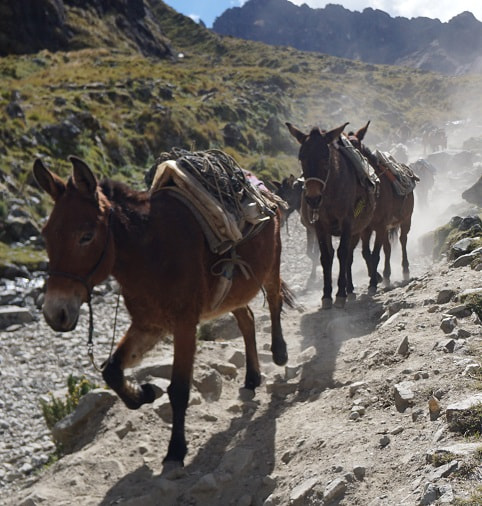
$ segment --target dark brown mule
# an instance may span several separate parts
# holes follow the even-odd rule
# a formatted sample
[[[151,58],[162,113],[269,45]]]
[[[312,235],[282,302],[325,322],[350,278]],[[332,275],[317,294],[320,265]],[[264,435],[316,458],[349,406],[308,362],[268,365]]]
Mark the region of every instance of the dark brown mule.
[[[322,131],[318,128],[313,128],[309,134],[303,133],[290,123],[286,123],[290,132],[300,144],[299,157],[305,182],[305,190],[301,205],[301,215],[314,227],[320,250],[321,262],[323,270],[323,285],[322,308],[330,309],[332,305],[332,269],[334,254],[331,236],[339,236],[340,240],[337,252],[339,263],[338,289],[335,301],[336,306],[343,307],[348,295],[353,295],[353,285],[351,273],[354,248],[358,242],[361,231],[368,225],[372,218],[375,204],[375,194],[360,184],[355,169],[342,154],[335,144],[348,123],[329,131]]]
[[[350,142],[368,159],[380,180],[379,191],[375,212],[369,226],[361,233],[362,245],[362,253],[367,265],[370,278],[369,293],[375,294],[380,277],[377,270],[380,259],[380,250],[383,245],[385,260],[383,275],[384,286],[389,286],[391,273],[390,261],[391,251],[391,238],[400,228],[400,241],[402,249],[402,265],[404,281],[409,279],[409,265],[407,251],[407,237],[411,227],[411,220],[414,207],[414,196],[412,191],[404,196],[399,196],[396,192],[392,183],[386,173],[388,169],[380,166],[375,155],[362,142],[366,134],[370,121],[355,133],[349,135]],[[375,238],[372,250],[370,250],[370,239],[373,232],[375,232]]]
[[[251,267],[249,280],[235,268],[231,289],[219,308],[212,310],[211,306],[220,278],[211,274],[211,269],[219,257],[211,252],[196,219],[189,209],[167,192],[135,191],[123,184],[109,180],[99,183],[89,167],[80,159],[71,156],[73,174],[67,183],[46,168],[40,160],[35,161],[34,174],[41,187],[53,198],[55,205],[43,231],[50,263],[49,275],[43,310],[47,322],[56,331],[69,331],[75,328],[81,304],[90,300],[92,287],[112,274],[120,284],[126,305],[132,319],[130,327],[103,368],[103,378],[130,409],[155,401],[155,392],[150,384],[137,385],[125,380],[123,369],[134,366],[165,334],[172,334],[174,339],[174,359],[171,381],[168,391],[173,413],[172,433],[167,454],[164,460],[182,464],[187,451],[185,436],[185,414],[188,402],[196,343],[196,326],[202,320],[212,318],[230,311],[236,319],[244,338],[246,350],[246,369],[245,387],[253,390],[260,385],[260,370],[256,348],[254,317],[248,303],[264,286],[271,316],[272,332],[271,350],[275,364],[282,365],[287,361],[286,343],[283,338],[280,320],[284,287],[280,277],[280,257],[279,214],[270,220],[258,234],[236,247],[236,254]]]

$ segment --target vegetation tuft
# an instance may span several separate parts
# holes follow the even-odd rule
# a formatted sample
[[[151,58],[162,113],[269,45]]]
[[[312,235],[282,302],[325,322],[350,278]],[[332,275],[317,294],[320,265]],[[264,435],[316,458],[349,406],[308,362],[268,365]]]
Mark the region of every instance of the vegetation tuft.
[[[41,399],[40,403],[42,411],[47,427],[51,430],[56,423],[74,411],[80,400],[80,398],[92,390],[99,386],[91,382],[83,376],[79,378],[70,374],[67,379],[67,392],[65,396],[65,401],[56,397],[51,393],[49,394],[50,400],[48,401]]]
[[[482,434],[482,403],[480,403],[471,408],[458,413],[449,424],[449,430],[460,433],[464,436],[475,436],[476,438],[480,438]]]

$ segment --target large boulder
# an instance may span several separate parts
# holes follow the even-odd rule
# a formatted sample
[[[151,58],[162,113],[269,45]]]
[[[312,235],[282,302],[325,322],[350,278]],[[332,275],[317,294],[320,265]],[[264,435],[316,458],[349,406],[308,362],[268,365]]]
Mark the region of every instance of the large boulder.
[[[477,205],[478,207],[482,207],[482,176],[480,176],[477,182],[465,191],[462,194],[462,198],[468,202]]]

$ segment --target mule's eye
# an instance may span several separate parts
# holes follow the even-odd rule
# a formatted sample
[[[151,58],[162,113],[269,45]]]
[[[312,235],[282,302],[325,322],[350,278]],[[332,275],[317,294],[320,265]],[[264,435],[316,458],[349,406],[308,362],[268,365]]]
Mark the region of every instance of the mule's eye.
[[[84,232],[80,238],[79,243],[81,245],[85,245],[91,242],[94,236],[93,232]]]

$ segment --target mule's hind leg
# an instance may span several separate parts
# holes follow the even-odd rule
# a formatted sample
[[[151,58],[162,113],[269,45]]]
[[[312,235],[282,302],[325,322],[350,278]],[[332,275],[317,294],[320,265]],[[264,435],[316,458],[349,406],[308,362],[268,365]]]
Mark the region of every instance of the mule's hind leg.
[[[407,243],[408,233],[410,229],[410,222],[406,223],[402,223],[400,227],[400,241],[402,252],[402,268],[404,282],[410,280],[409,264],[407,252]]]
[[[391,245],[389,236],[388,232],[383,239],[383,247],[385,260],[384,260],[383,283],[385,287],[390,287],[391,268],[390,264],[391,250]]]
[[[261,376],[256,344],[254,316],[248,305],[237,309],[231,312],[235,317],[244,339],[246,359],[246,367],[245,388],[253,390],[261,384]]]

